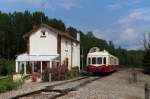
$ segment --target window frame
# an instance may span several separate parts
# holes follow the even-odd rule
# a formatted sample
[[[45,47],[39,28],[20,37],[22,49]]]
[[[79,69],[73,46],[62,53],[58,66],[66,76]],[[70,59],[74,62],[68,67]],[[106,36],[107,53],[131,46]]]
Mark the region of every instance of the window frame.
[[[88,57],[88,65],[91,64],[91,57]]]
[[[97,57],[97,64],[103,64],[103,58],[101,57]],[[99,61],[99,59],[100,59],[100,60]]]
[[[107,64],[107,62],[106,57],[103,57],[103,64]]]
[[[97,64],[97,58],[96,57],[92,57],[92,64]],[[93,59],[95,59],[95,62],[93,62]]]
[[[40,38],[43,38],[44,37],[45,39],[46,35],[46,30],[42,29],[44,30],[41,30],[41,34]]]

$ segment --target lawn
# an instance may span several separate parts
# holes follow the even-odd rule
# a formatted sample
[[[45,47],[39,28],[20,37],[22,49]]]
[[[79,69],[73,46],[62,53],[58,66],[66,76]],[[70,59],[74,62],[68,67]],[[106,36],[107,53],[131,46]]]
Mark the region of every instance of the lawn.
[[[18,84],[19,83],[14,82],[11,77],[9,77],[5,79],[1,79],[0,82],[0,93],[1,93],[12,90],[17,88]]]

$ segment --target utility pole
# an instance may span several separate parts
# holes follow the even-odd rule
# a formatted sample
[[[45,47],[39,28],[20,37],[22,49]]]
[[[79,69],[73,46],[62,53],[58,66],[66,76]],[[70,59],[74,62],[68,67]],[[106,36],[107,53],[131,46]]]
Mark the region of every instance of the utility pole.
[[[83,70],[84,60],[83,61],[84,56],[83,52],[83,48],[81,48],[81,64],[82,62],[81,66],[81,70]]]
[[[48,2],[48,0],[47,0],[41,4],[41,13],[43,11],[45,7]],[[43,22],[42,13],[41,16],[41,25]]]

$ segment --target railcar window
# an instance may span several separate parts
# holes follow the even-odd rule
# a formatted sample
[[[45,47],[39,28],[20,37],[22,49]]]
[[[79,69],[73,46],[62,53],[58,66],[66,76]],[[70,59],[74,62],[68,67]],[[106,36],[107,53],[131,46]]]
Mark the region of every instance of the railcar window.
[[[110,64],[113,64],[113,57],[110,57]]]
[[[116,64],[116,59],[114,59],[114,64]]]
[[[96,64],[96,58],[94,58],[96,57],[92,58],[92,64]]]
[[[103,60],[103,64],[106,64],[106,57],[104,57]]]
[[[88,58],[88,64],[91,64],[91,58]]]
[[[102,64],[102,59],[103,58],[99,57],[97,59],[97,64]]]

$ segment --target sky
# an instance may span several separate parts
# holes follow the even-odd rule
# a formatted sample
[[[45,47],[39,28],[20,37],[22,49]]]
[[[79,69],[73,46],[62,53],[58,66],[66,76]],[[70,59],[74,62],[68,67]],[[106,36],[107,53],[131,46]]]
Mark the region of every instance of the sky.
[[[28,10],[31,12],[38,11],[42,11],[50,18],[55,18],[60,19],[65,23],[67,27],[72,26],[84,32],[92,31],[96,37],[109,41],[113,41],[116,47],[122,46],[120,47],[130,50],[135,50],[142,49],[143,47],[142,43],[143,45],[144,34],[150,32],[150,0],[0,0],[0,10],[3,12],[11,12],[18,11],[22,12],[26,10]]]

